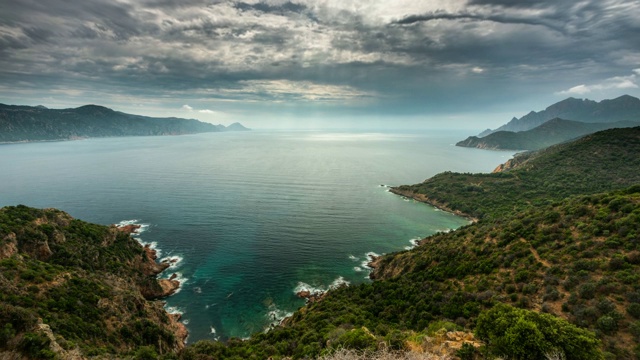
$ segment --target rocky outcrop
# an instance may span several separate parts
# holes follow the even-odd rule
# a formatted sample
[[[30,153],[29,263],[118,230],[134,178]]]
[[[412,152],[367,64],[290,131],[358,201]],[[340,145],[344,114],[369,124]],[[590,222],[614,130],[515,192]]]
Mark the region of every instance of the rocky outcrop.
[[[15,233],[10,233],[3,238],[0,247],[0,259],[8,258],[12,256],[18,252],[16,236]]]
[[[157,257],[157,253],[155,249],[152,249],[148,244],[144,246],[144,256],[142,260],[141,266],[142,272],[146,275],[151,276],[155,276],[161,273],[169,267],[170,267],[170,262],[156,262]]]
[[[303,290],[296,293],[296,296],[300,298],[304,299],[309,303],[313,303],[322,300],[326,294],[326,291],[318,291],[312,292],[308,290]]]
[[[158,282],[161,288],[162,288],[162,293],[157,297],[160,298],[167,297],[175,293],[180,287],[180,282],[176,280],[175,281],[176,275],[177,274],[173,274],[169,279],[159,279]]]
[[[80,349],[76,348],[70,350],[66,350],[58,343],[56,338],[54,334],[49,325],[43,323],[42,319],[38,319],[37,330],[38,331],[46,336],[50,340],[49,346],[49,350],[56,354],[59,359],[72,360],[82,360],[86,359],[81,355]]]
[[[117,228],[120,232],[128,234],[134,234],[138,232],[138,231],[141,227],[141,225],[135,224],[128,224],[130,225],[118,226]]]

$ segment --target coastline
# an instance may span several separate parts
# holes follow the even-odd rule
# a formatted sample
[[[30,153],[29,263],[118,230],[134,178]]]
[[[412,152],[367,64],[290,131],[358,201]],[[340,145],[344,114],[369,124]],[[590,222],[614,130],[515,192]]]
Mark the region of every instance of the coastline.
[[[119,231],[127,234],[137,242],[141,246],[144,251],[144,257],[140,266],[142,273],[148,276],[154,276],[161,291],[140,288],[142,296],[149,301],[159,300],[171,296],[180,290],[181,282],[175,279],[180,276],[175,272],[168,279],[159,279],[156,277],[179,261],[174,258],[163,259],[161,262],[156,261],[158,257],[158,251],[153,248],[151,244],[144,244],[133,236],[138,235],[144,230],[142,225],[138,224],[134,221],[125,221],[114,225]],[[182,314],[178,312],[171,312],[164,307],[164,310],[169,319],[170,325],[176,337],[180,343],[180,348],[184,347],[189,333],[184,323],[181,322]]]
[[[468,214],[462,212],[458,210],[454,210],[446,205],[434,200],[423,194],[419,194],[412,191],[405,191],[401,190],[397,187],[390,187],[388,191],[394,194],[415,200],[424,203],[428,204],[438,209],[467,219],[473,223],[477,223],[478,219]]]

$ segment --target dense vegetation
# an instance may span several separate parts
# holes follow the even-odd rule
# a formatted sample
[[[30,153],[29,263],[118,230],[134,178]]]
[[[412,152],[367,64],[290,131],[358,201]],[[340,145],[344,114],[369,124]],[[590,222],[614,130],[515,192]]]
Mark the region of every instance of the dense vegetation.
[[[562,144],[532,153],[523,153],[510,161],[516,166],[508,171],[496,172],[489,174],[464,174],[448,172],[439,174],[419,184],[408,186],[400,186],[394,189],[408,196],[423,195],[430,201],[448,209],[455,210],[476,218],[501,216],[532,206],[544,205],[574,195],[597,193],[626,187],[640,183],[640,127],[622,129],[612,129],[589,135],[570,143]]]
[[[148,301],[141,294],[156,294],[160,291],[158,283],[145,269],[150,260],[141,246],[127,234],[115,228],[86,223],[55,209],[42,210],[19,206],[0,208],[0,322],[0,353],[4,350],[18,351],[32,358],[56,358],[50,349],[51,342],[56,341],[64,350],[81,353],[86,356],[105,354],[127,354],[146,344],[159,353],[172,352],[180,347],[174,334],[169,317],[164,311],[161,303]],[[40,330],[42,323],[48,325],[55,336],[53,340]]]
[[[233,124],[228,127],[206,123],[191,119],[169,118],[155,118],[118,112],[105,107],[94,105],[88,105],[73,109],[48,109],[44,107],[15,106],[0,104],[0,142],[36,141],[49,140],[60,140],[93,137],[132,136],[175,135],[208,132],[248,130],[238,123]]]
[[[456,146],[481,148],[488,149],[537,150],[582,136],[606,129],[632,127],[640,125],[640,115],[638,120],[634,122],[598,123],[587,123],[556,118],[548,121],[541,125],[530,130],[517,132],[507,131],[500,131],[494,132],[484,137],[471,136],[465,140],[456,143]]]

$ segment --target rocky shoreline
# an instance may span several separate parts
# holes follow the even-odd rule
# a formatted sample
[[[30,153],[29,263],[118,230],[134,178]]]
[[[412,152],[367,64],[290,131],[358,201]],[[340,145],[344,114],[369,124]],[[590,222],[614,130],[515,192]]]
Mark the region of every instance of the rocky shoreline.
[[[155,278],[177,261],[174,259],[157,262],[157,251],[148,244],[144,244],[143,248],[144,254],[141,266],[142,273]],[[148,300],[155,300],[165,298],[174,294],[180,288],[181,284],[176,278],[178,274],[174,273],[167,279],[156,279],[157,287],[140,289],[144,297]],[[186,327],[180,320],[181,314],[167,312],[170,322],[170,326],[173,330],[176,337],[184,347],[188,335],[188,331]],[[129,225],[117,226],[118,231],[131,235],[137,234],[142,225],[136,224],[127,224]]]

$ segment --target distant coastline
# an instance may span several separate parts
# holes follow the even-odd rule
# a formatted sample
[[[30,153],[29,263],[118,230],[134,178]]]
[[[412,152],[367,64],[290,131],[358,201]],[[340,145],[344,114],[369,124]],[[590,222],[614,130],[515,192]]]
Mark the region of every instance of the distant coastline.
[[[194,119],[187,119],[171,117],[165,118],[151,117],[120,112],[98,105],[87,105],[71,109],[51,109],[41,106],[25,106],[0,104],[0,144],[45,141],[58,141],[105,137],[182,135],[212,132],[243,131],[251,130],[236,122],[227,126],[204,122]]]

